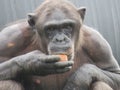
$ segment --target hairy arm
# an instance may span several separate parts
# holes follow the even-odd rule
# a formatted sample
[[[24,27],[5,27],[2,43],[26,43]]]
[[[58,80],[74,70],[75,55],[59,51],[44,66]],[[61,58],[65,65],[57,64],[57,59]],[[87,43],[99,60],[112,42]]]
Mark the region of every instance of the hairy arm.
[[[25,48],[25,44],[24,44],[26,36],[25,38],[23,32],[25,31],[22,31],[18,24],[14,24],[16,25],[12,25],[7,27],[2,30],[1,29],[0,36],[0,63],[1,61],[0,66],[0,80],[10,79],[15,77],[17,74],[21,72],[21,67],[20,67],[13,61],[18,60],[19,60],[19,57],[13,57],[14,55],[15,54],[21,50]]]
[[[90,32],[89,30],[89,36],[87,37],[85,37],[86,43],[84,48],[88,54],[95,65],[101,68],[101,69],[117,73],[120,73],[120,69],[117,61],[113,55],[112,50],[108,42],[104,39],[102,35],[99,35],[101,34],[91,28],[89,28]]]
[[[16,57],[15,58],[9,59],[9,60],[2,63],[0,63],[0,80],[7,80],[15,78],[19,72],[20,73],[22,70],[22,68],[18,66],[15,62],[12,62],[15,60],[20,58]]]
[[[0,39],[0,60],[3,61],[2,59],[4,58],[8,59],[5,62],[1,63],[0,64],[0,80],[6,80],[14,78],[19,74],[32,75],[38,75],[42,76],[46,75],[59,73],[63,73],[70,70],[73,63],[72,61],[62,62],[57,62],[61,59],[58,56],[54,55],[46,55],[41,52],[42,51],[36,50],[32,51],[23,55],[18,56],[14,57],[14,54],[18,52],[22,49],[24,48],[26,41],[24,34],[17,26],[13,26],[5,29],[1,32],[0,33],[1,38]],[[29,39],[30,38],[27,38],[27,42]],[[29,36],[29,32],[28,35],[26,36]]]

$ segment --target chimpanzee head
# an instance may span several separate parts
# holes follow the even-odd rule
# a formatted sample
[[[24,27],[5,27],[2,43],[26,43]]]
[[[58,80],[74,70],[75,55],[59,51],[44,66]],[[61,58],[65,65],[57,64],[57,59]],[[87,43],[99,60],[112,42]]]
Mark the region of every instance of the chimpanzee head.
[[[71,60],[73,59],[75,50],[79,47],[80,29],[82,26],[86,9],[84,8],[79,8],[79,9],[74,6],[69,2],[65,0],[47,0],[39,6],[35,11],[34,13],[28,15],[29,18],[28,21],[31,27],[33,27],[37,30],[38,34],[39,35],[41,40],[40,42],[42,46],[42,50],[44,48],[47,54],[65,54],[67,55],[69,60]]]

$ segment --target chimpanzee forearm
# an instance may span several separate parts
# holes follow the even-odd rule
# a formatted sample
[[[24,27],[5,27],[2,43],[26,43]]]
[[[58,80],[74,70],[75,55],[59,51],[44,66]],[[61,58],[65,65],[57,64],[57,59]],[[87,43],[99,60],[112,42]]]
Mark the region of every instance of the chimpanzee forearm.
[[[46,75],[59,73],[63,73],[70,70],[72,65],[73,65],[73,61],[59,62],[57,62],[61,59],[56,55],[46,55],[37,50],[36,50],[34,51],[33,51],[29,53],[19,56],[13,58],[5,62],[0,64],[0,80],[3,80],[15,78],[18,74],[33,75],[37,75],[42,76]]]
[[[16,59],[16,60],[20,58],[19,57],[15,57],[15,58],[13,58],[7,61],[0,64],[0,80],[6,80],[11,79],[15,77],[16,77],[16,75],[22,71],[22,68],[18,65],[16,65],[18,64],[13,61]]]

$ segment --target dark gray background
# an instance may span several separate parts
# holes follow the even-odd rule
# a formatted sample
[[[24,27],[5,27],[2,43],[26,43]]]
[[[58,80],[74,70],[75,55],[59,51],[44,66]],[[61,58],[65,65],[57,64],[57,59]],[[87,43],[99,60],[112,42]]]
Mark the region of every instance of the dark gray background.
[[[119,48],[120,42],[120,0],[68,0],[70,1],[76,5],[78,7],[83,6],[87,7],[87,12],[86,16],[85,21],[84,23],[94,28],[100,32],[107,40],[110,44],[112,48],[113,52],[113,53],[115,57],[119,62],[120,64],[120,46]],[[17,20],[27,17],[27,13],[31,12],[44,0],[0,0],[0,26],[1,28],[6,24],[11,22]]]

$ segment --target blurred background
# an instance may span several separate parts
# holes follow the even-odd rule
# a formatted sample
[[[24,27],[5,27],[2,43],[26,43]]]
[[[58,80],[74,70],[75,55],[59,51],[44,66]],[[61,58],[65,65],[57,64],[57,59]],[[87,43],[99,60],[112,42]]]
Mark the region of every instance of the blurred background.
[[[114,56],[118,61],[120,65],[120,62],[120,28],[120,0],[68,0],[71,2],[77,7],[79,7],[83,6],[87,8],[87,11],[84,23],[89,26],[92,27],[101,33],[107,41],[108,41],[112,48]],[[27,13],[33,12],[34,9],[41,4],[44,0],[0,0],[0,28],[3,28],[5,24],[7,24],[14,21],[25,18],[27,17]]]

